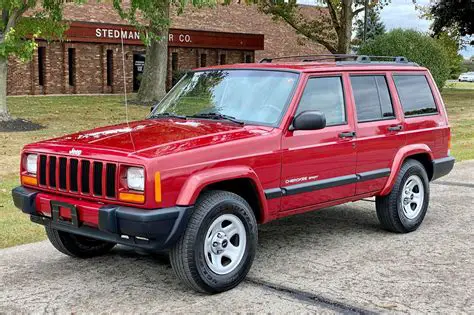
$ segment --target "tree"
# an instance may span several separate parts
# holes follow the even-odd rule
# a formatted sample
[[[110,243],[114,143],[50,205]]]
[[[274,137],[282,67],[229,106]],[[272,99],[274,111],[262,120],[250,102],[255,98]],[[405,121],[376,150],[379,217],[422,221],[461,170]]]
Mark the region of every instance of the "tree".
[[[156,101],[162,98],[166,92],[167,67],[168,63],[168,38],[170,22],[169,14],[171,9],[176,9],[178,13],[182,13],[185,7],[190,4],[196,7],[211,6],[216,4],[216,0],[132,0],[128,1],[120,0],[113,0],[113,4],[120,16],[138,29],[142,40],[146,46],[146,57],[144,69],[137,97],[139,101],[149,103]]]
[[[37,46],[35,39],[39,36],[46,39],[55,38],[60,38],[68,26],[62,22],[62,10],[64,1],[56,0],[44,0],[40,1],[34,0],[0,0],[0,6],[2,13],[2,17],[0,23],[0,121],[11,120],[8,109],[6,96],[7,90],[8,56],[14,56],[23,61],[30,60]],[[26,12],[31,9],[35,9],[34,14],[29,17],[24,16]]]
[[[359,49],[359,54],[369,55],[392,56],[402,56],[406,57],[411,61],[415,62],[422,66],[427,67],[431,72],[439,88],[442,89],[446,81],[449,77],[449,56],[442,45],[435,39],[426,34],[421,33],[414,30],[395,29],[377,37],[373,40],[361,45]]]
[[[449,34],[445,32],[441,32],[443,33],[438,34],[435,38],[439,44],[443,47],[445,51],[448,56],[448,60],[449,74],[450,79],[457,79],[459,75],[462,71],[462,67],[464,59],[459,53],[460,47],[460,41],[455,36],[454,38]]]
[[[430,4],[428,11],[434,20],[432,27],[434,34],[437,35],[454,26],[458,31],[461,36],[471,35],[474,34],[474,3],[470,0],[439,0]]]
[[[386,31],[384,23],[381,21],[379,11],[377,8],[372,8],[368,10],[366,41],[367,40],[371,40],[380,35],[384,34]],[[356,34],[352,44],[359,45],[363,43],[364,31],[364,18],[357,18],[356,23]]]
[[[322,45],[332,53],[344,54],[349,53],[352,35],[353,19],[360,13],[364,11],[366,1],[369,8],[381,7],[389,2],[388,0],[379,1],[379,0],[368,1],[360,0],[316,0],[317,3],[325,5],[326,8],[319,8],[318,13],[312,16],[304,12],[296,0],[254,0],[259,6],[262,12],[273,15],[277,19],[281,19],[291,26],[297,33],[301,34],[309,39]]]

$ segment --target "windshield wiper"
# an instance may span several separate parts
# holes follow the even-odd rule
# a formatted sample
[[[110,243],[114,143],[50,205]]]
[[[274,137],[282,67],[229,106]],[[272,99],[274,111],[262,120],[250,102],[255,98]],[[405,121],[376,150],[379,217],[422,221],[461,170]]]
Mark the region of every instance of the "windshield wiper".
[[[149,117],[152,118],[175,118],[182,119],[186,120],[187,118],[186,116],[166,112],[164,113],[158,113],[151,116]]]
[[[235,117],[223,114],[211,112],[207,113],[201,113],[190,116],[187,117],[198,118],[212,119],[219,120],[227,120],[236,123],[240,125],[244,125],[244,122],[235,118]]]

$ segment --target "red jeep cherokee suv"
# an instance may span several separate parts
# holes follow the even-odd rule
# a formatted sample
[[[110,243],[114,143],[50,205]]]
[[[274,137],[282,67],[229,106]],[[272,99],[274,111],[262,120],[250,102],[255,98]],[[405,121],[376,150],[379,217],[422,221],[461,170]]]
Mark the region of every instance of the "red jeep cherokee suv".
[[[15,205],[30,216],[33,222],[44,225],[50,242],[63,254],[83,258],[103,254],[119,244],[151,250],[170,249],[170,260],[177,276],[190,287],[203,292],[220,292],[233,288],[243,280],[250,269],[257,248],[257,223],[265,223],[278,218],[375,196],[377,215],[383,228],[393,232],[404,233],[416,230],[426,214],[429,200],[429,182],[450,172],[455,160],[450,155],[450,128],[441,96],[428,70],[399,57],[383,62],[364,56],[312,56],[301,62],[277,62],[268,58],[257,64],[227,65],[198,69],[184,76],[144,120],[81,132],[24,146],[21,159],[21,185],[12,191]]]

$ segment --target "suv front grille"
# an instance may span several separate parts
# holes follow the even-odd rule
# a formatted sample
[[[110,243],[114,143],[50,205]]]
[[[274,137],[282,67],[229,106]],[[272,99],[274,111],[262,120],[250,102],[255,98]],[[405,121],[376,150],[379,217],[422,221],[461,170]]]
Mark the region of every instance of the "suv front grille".
[[[68,157],[60,157],[45,154],[39,155],[39,167],[38,174],[39,186],[45,188],[53,190],[112,199],[116,199],[117,195],[116,188],[117,165],[113,163]]]

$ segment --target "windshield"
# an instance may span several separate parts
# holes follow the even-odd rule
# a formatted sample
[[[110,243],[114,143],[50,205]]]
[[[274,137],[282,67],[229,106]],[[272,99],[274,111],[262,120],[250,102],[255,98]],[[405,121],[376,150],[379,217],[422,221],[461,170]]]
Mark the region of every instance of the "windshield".
[[[254,124],[277,126],[291,97],[298,78],[298,74],[289,72],[257,70],[212,70],[193,72],[189,73],[181,80],[177,84],[156,107],[150,116],[151,118],[163,115],[191,116],[215,118],[230,117],[243,122]],[[218,115],[208,115],[212,113]]]

